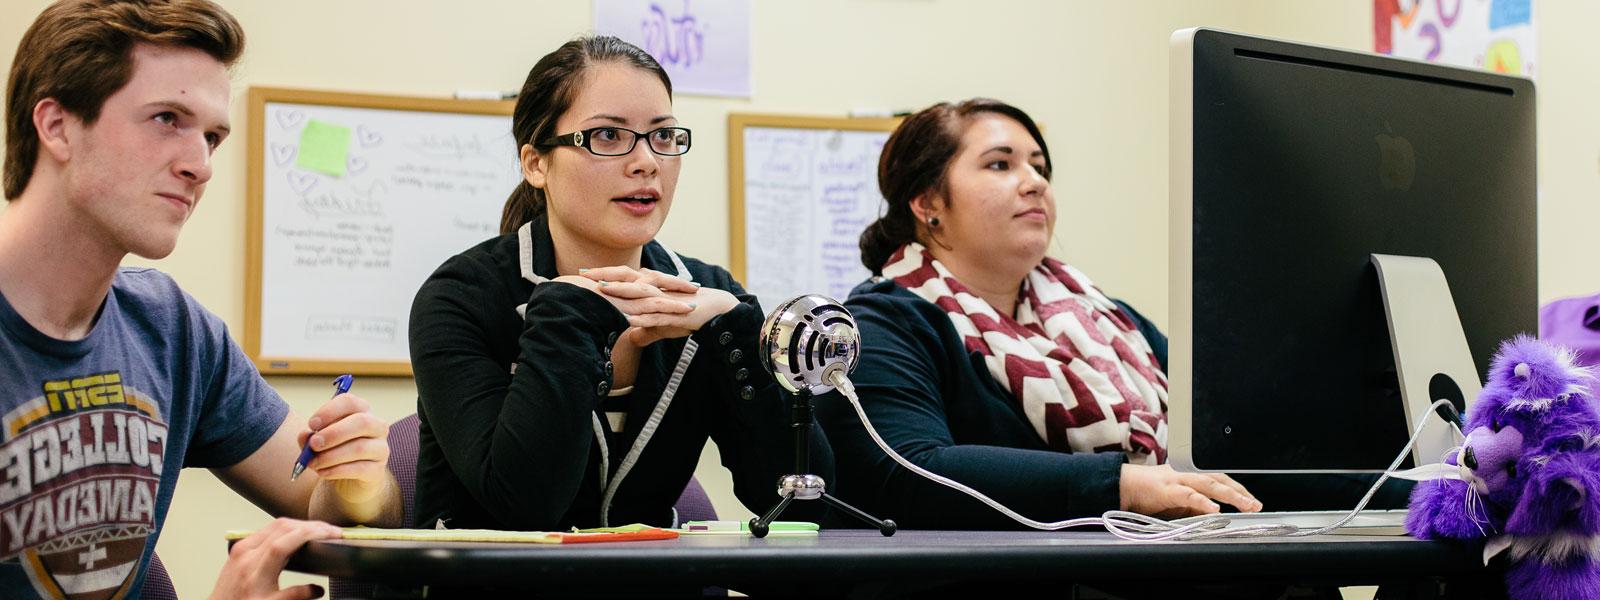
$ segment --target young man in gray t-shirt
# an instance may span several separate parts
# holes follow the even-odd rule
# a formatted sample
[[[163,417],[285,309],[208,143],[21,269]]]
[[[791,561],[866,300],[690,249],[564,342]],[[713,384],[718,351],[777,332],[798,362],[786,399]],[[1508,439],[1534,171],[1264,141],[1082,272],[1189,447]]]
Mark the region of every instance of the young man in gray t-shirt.
[[[182,467],[207,467],[249,500],[278,516],[397,527],[400,513],[398,488],[387,470],[387,424],[370,414],[367,403],[349,393],[333,398],[307,419],[295,415],[261,377],[228,334],[224,324],[159,271],[118,267],[128,253],[154,259],[169,255],[212,174],[211,154],[229,133],[230,66],[243,50],[243,32],[231,15],[208,0],[62,0],[46,9],[22,38],[7,83],[4,194],[10,204],[0,219],[0,597],[137,597]],[[233,547],[213,596],[254,597],[277,593],[277,577],[289,555],[308,540],[336,537],[340,530],[326,523],[281,519]],[[290,483],[288,473],[306,440],[318,453],[305,474]],[[288,595],[312,598],[313,586],[301,586]]]

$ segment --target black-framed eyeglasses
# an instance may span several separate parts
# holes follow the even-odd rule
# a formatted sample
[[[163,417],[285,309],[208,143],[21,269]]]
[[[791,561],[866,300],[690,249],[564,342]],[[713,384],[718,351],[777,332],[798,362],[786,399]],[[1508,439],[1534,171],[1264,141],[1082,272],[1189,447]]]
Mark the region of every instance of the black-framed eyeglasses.
[[[685,154],[691,147],[691,133],[688,128],[672,126],[659,128],[643,133],[616,126],[601,126],[587,129],[546,139],[542,145],[549,146],[579,146],[598,156],[622,156],[631,153],[641,137],[647,140],[647,147],[654,153],[664,156],[677,156]]]

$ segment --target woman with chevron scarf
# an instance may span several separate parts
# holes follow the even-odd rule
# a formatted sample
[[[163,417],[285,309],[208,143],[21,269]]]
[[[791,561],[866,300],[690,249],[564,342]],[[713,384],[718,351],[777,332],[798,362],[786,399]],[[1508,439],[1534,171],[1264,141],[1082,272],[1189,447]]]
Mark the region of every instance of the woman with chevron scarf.
[[[846,303],[860,324],[863,352],[853,379],[870,420],[889,446],[917,465],[973,487],[1032,519],[1051,521],[1118,509],[1165,517],[1217,513],[1224,503],[1242,511],[1260,511],[1261,503],[1228,475],[1181,473],[1166,465],[1166,416],[1165,337],[1129,306],[1108,298],[1078,269],[1046,256],[1056,217],[1049,152],[1037,125],[1020,109],[991,99],[973,99],[955,104],[941,103],[909,116],[891,136],[880,157],[879,182],[889,210],[861,236],[862,260],[877,276],[855,289]],[[837,455],[837,491],[847,500],[910,528],[1013,528],[1017,525],[975,501],[899,467],[873,444],[844,399],[833,393],[818,400],[824,428]]]

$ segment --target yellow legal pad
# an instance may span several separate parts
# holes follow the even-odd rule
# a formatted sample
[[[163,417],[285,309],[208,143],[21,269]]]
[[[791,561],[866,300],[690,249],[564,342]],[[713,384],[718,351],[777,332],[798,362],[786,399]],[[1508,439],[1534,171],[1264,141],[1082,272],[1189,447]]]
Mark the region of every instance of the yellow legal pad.
[[[569,532],[513,531],[474,529],[394,529],[355,527],[343,528],[342,540],[384,540],[450,542],[487,542],[549,544],[662,540],[678,538],[678,532],[639,524],[625,526],[576,530]],[[253,530],[228,530],[223,536],[230,541],[241,539],[251,534]]]

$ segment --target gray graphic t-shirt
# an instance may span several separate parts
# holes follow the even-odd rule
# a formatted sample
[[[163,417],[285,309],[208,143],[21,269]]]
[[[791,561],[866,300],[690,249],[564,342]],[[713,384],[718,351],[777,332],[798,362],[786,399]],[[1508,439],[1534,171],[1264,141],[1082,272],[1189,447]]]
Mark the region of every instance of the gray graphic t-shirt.
[[[224,323],[181,290],[170,277],[153,269],[121,268],[88,337],[65,342],[45,335],[25,322],[6,299],[0,296],[0,598],[137,598],[182,467],[225,468],[245,458],[268,440],[287,415],[288,406],[266,383],[227,333]]]

